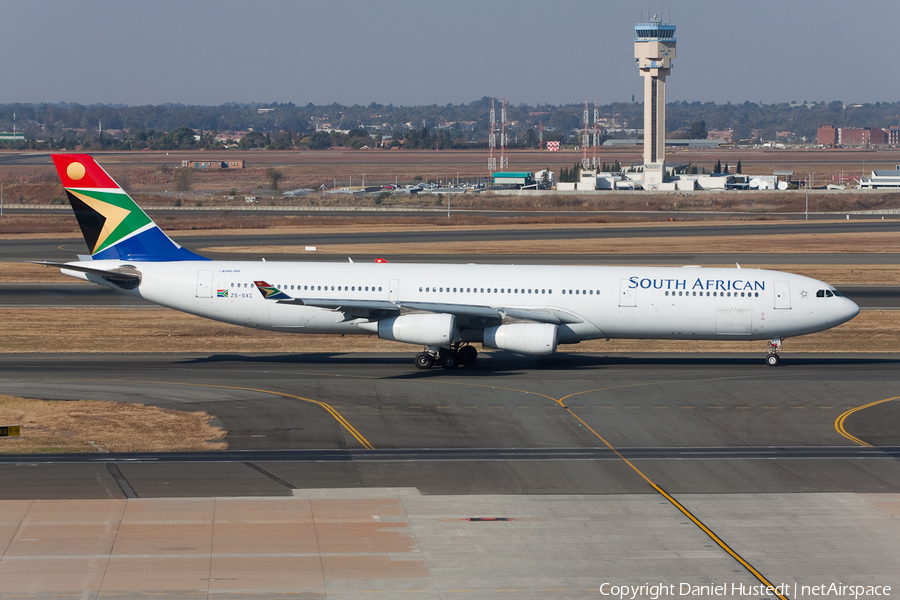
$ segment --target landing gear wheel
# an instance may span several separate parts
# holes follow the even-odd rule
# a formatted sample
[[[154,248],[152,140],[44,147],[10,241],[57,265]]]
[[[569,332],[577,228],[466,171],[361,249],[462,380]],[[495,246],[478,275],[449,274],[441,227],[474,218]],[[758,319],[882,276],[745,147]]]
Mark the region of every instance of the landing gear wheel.
[[[448,352],[442,355],[439,359],[441,366],[445,369],[452,370],[458,367],[460,363],[459,358],[457,354],[452,352]]]
[[[774,367],[780,365],[780,357],[776,354],[769,354],[766,358],[766,362],[768,366]]]
[[[415,360],[415,364],[417,368],[425,370],[429,369],[433,366],[435,361],[433,356],[428,353],[423,352],[416,355]]]
[[[475,347],[471,346],[465,346],[460,348],[457,354],[459,359],[460,364],[467,366],[472,364],[476,362],[477,356],[477,351]]]

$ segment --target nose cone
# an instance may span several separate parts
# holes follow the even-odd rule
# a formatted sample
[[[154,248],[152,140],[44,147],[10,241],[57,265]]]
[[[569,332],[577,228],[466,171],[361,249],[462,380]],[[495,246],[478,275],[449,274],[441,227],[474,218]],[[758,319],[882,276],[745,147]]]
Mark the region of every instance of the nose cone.
[[[859,307],[855,302],[845,297],[840,298],[841,302],[837,308],[838,313],[836,325],[849,321],[858,315],[860,311]]]

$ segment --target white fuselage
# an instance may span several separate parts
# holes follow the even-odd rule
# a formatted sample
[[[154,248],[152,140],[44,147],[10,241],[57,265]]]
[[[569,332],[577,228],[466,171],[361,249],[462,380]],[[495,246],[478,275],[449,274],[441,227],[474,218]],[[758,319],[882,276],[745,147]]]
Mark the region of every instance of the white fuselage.
[[[142,273],[141,283],[135,290],[122,290],[97,276],[63,270],[66,274],[98,283],[166,307],[220,321],[257,328],[300,333],[372,334],[367,319],[348,319],[340,310],[282,303],[265,299],[253,282],[264,281],[296,299],[378,300],[395,302],[482,306],[498,309],[549,309],[572,316],[559,326],[558,343],[576,343],[583,340],[601,338],[666,339],[761,339],[784,338],[829,329],[854,317],[860,311],[854,302],[835,294],[828,284],[803,276],[769,270],[705,268],[428,264],[208,261],[152,262],[94,261],[79,264],[107,270],[130,263]],[[459,332],[465,341],[480,341],[480,331]]]

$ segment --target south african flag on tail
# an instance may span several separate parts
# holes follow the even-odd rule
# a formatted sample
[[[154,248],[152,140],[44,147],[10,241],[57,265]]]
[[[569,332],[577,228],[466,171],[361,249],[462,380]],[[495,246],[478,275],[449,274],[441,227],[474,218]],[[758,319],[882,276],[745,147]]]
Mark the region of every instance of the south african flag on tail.
[[[208,260],[185,249],[170,239],[90,155],[78,154],[60,154],[51,156],[93,259],[113,259],[150,262]]]

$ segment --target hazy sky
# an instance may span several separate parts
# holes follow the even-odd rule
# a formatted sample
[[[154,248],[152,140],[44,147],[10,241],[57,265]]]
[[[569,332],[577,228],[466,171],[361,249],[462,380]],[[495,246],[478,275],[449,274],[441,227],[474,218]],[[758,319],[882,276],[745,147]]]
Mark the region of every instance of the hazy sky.
[[[846,103],[900,100],[895,28],[900,19],[899,0],[652,0],[251,0],[0,0],[0,102],[55,102],[144,104],[177,103],[211,105],[229,102],[268,102],[417,105],[471,102],[484,96],[504,97],[511,103],[570,103],[597,98],[603,103],[641,98],[641,81],[633,60],[634,24],[654,11],[677,25],[677,55],[668,87],[668,101],[763,102],[842,100]]]

